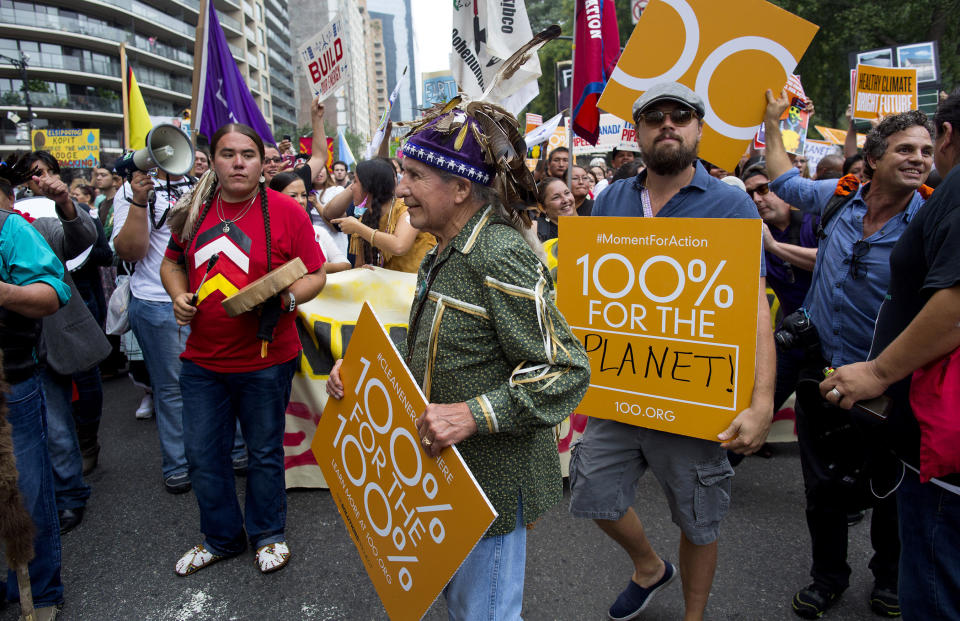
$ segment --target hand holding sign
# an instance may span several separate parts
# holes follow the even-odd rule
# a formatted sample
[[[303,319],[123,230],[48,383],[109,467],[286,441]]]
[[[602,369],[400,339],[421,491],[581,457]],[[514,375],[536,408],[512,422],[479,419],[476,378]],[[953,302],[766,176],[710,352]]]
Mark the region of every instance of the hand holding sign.
[[[329,398],[311,446],[329,485],[332,496],[390,619],[420,619],[497,515],[455,448],[449,445],[470,429],[459,420],[458,404],[429,406],[372,309],[365,303],[344,359],[334,365],[327,383]]]
[[[421,442],[430,456],[435,457],[439,455],[442,449],[455,444],[477,433],[477,425],[466,403],[461,402],[454,404],[440,404],[434,403],[428,404],[423,414],[416,419],[415,423],[420,434]]]

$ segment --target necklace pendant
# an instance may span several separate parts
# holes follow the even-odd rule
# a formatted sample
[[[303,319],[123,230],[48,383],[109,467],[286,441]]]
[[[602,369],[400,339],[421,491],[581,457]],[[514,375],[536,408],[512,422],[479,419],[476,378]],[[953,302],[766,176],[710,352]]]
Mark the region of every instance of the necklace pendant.
[[[230,223],[228,222],[224,222],[222,229],[223,233],[229,233],[230,229]]]

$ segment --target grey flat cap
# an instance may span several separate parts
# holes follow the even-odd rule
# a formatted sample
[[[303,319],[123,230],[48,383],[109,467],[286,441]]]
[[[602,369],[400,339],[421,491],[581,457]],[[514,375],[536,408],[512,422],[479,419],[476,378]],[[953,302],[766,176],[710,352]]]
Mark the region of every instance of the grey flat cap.
[[[638,97],[633,106],[632,117],[636,120],[637,114],[656,102],[666,100],[681,103],[695,110],[701,119],[705,113],[705,107],[703,101],[693,90],[677,82],[664,82],[654,86]]]

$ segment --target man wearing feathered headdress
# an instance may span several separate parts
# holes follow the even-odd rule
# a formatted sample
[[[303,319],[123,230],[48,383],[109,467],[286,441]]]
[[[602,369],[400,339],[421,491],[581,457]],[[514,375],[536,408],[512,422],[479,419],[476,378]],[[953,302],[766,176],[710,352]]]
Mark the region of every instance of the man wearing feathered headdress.
[[[517,121],[500,107],[480,100],[464,104],[457,99],[427,115],[427,119],[413,128],[403,149],[405,171],[396,193],[407,204],[412,225],[437,237],[438,244],[421,263],[404,351],[406,363],[430,402],[416,423],[425,452],[434,457],[444,448],[455,444],[499,516],[444,590],[451,618],[474,618],[478,611],[490,611],[490,618],[519,618],[522,604],[526,529],[562,498],[562,479],[553,429],[577,406],[589,381],[589,360],[553,301],[554,281],[521,232],[530,225],[524,208],[534,201],[535,185],[522,160],[525,148]],[[339,399],[343,393],[338,361],[328,383],[328,393]]]

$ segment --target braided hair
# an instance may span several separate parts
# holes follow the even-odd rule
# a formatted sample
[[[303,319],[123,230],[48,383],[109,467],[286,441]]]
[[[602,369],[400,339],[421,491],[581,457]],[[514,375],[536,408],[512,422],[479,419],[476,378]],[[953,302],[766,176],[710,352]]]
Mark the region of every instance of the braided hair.
[[[216,180],[214,167],[211,161],[211,168],[205,172],[198,187],[208,184],[206,195],[202,198],[203,204],[198,216],[194,222],[188,240],[194,240],[202,224],[212,207],[220,185]],[[210,145],[211,150],[215,155],[217,145],[222,138],[229,133],[239,133],[249,138],[255,143],[262,161],[264,156],[264,143],[257,133],[249,126],[237,123],[231,123],[221,127],[213,136]],[[258,184],[265,231],[267,267],[267,272],[272,271],[272,242],[270,228],[269,210],[266,186],[262,181]],[[189,203],[194,203],[194,198],[190,197]],[[189,212],[189,206],[182,211]],[[178,219],[177,226],[181,226]],[[208,178],[213,182],[207,182]],[[175,225],[171,224],[172,230]]]
[[[393,202],[396,184],[396,173],[390,161],[385,158],[376,158],[360,162],[356,169],[357,181],[367,193],[368,199],[367,210],[358,218],[361,223],[373,229],[378,230],[383,207]],[[360,246],[359,250],[364,264],[380,264],[382,255],[379,250],[373,247],[367,240],[360,237],[358,241]]]

